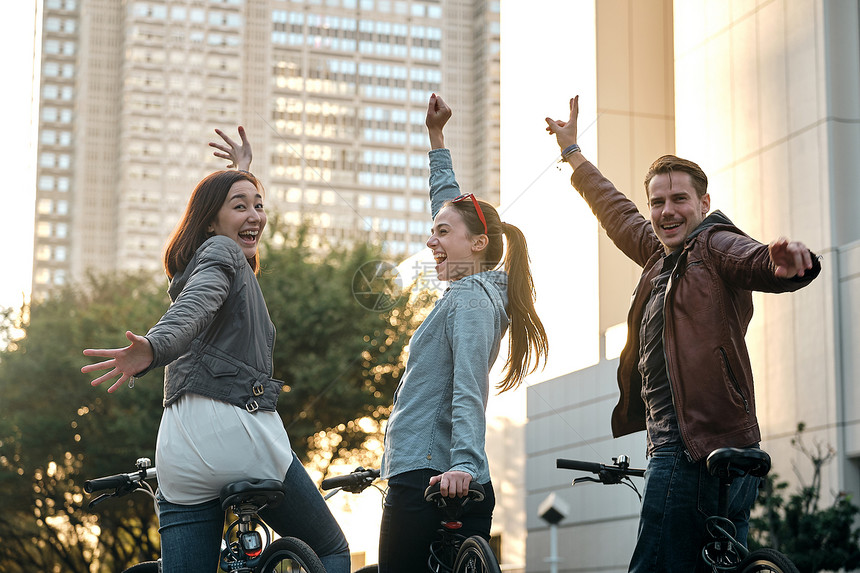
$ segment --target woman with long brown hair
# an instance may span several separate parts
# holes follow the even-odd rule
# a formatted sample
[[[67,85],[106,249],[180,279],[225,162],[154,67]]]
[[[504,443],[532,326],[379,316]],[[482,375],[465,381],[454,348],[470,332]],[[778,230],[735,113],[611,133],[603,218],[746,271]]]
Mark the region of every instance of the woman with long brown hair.
[[[465,496],[472,480],[483,485],[485,500],[472,505],[461,519],[463,536],[480,535],[489,540],[494,498],[485,449],[486,407],[489,394],[489,373],[499,353],[502,336],[509,331],[509,351],[499,391],[514,389],[546,358],[548,346],[546,333],[534,307],[534,289],[525,237],[516,226],[502,221],[495,207],[471,194],[462,196],[454,175],[449,150],[444,147],[443,128],[453,112],[439,96],[431,95],[426,120],[430,142],[430,194],[433,225],[427,245],[433,252],[437,277],[450,285],[412,338],[405,373],[395,393],[393,409],[386,430],[381,476],[389,480],[381,527],[379,564],[381,573],[426,570],[430,544],[436,536],[439,519],[435,509],[423,500],[425,487],[439,483],[443,497]]]
[[[114,392],[127,380],[130,386],[153,368],[164,366],[164,407],[156,447],[162,568],[165,573],[210,573],[217,570],[224,515],[218,495],[224,484],[250,478],[283,480],[285,499],[275,507],[261,511],[261,516],[279,535],[297,537],[311,546],[330,573],[348,573],[350,562],[347,541],[310,478],[291,449],[287,433],[275,407],[283,383],[272,378],[272,356],[275,331],[256,277],[259,266],[258,245],[267,220],[263,205],[264,189],[249,171],[252,151],[240,126],[241,146],[216,129],[227,144],[213,143],[215,155],[230,160],[238,169],[218,171],[204,178],[193,191],[186,210],[166,248],[164,262],[172,305],[144,337],[127,331],[129,346],[117,349],[87,349],[83,354],[107,359],[81,368],[83,373],[110,370],[91,382],[93,386],[116,379],[107,392]]]

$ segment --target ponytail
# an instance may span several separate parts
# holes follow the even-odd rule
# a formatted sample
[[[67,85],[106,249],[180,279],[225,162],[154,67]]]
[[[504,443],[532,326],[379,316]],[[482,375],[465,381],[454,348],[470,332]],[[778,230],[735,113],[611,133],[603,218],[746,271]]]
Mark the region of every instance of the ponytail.
[[[522,231],[514,225],[502,222],[501,226],[507,241],[504,266],[508,274],[508,290],[510,323],[509,330],[509,350],[502,381],[497,386],[500,392],[516,389],[527,375],[532,373],[537,369],[541,362],[545,363],[548,352],[548,337],[534,306],[535,291],[526,241]]]
[[[509,351],[502,379],[496,387],[501,392],[517,388],[526,376],[534,372],[541,362],[545,363],[548,352],[548,340],[546,332],[534,308],[535,289],[530,268],[526,239],[520,229],[513,225],[502,222],[495,207],[483,200],[477,200],[487,224],[479,218],[471,199],[454,202],[446,202],[444,206],[456,209],[465,221],[467,228],[472,235],[486,234],[489,240],[483,260],[485,271],[497,268],[504,254],[504,268],[508,275],[508,314],[510,319],[509,334]],[[502,239],[503,234],[507,241],[506,251]]]

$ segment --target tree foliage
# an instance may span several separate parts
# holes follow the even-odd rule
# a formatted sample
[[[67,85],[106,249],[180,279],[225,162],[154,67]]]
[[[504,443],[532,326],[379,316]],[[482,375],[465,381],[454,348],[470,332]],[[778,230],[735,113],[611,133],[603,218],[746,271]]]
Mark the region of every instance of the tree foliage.
[[[801,483],[799,490],[785,498],[788,483],[779,480],[776,474],[768,475],[762,493],[757,501],[758,510],[750,522],[750,548],[771,547],[785,553],[797,566],[800,573],[812,573],[825,570],[852,570],[860,566],[860,531],[854,527],[854,519],[860,511],[847,492],[835,493],[831,506],[821,507],[821,469],[835,457],[835,450],[817,442],[809,448],[803,440],[805,425],[801,422],[791,443],[812,463],[813,472],[811,484]]]
[[[26,333],[0,354],[0,393],[3,397],[0,419],[0,487],[5,507],[0,516],[0,563],[4,571],[90,571],[88,564],[97,559],[109,566],[126,564],[134,544],[118,542],[128,528],[139,532],[154,526],[152,504],[140,499],[102,505],[98,515],[87,512],[81,487],[84,479],[131,470],[136,457],[153,455],[160,410],[160,385],[141,384],[133,391],[123,391],[109,397],[102,389],[93,390],[78,369],[86,362],[80,351],[87,347],[111,347],[123,342],[117,323],[136,332],[145,331],[162,313],[167,301],[163,286],[137,275],[117,278],[90,277],[81,288],[65,287],[48,299],[21,310],[19,321],[5,323]],[[96,524],[102,529],[98,538],[94,534]],[[146,550],[146,537],[138,543]]]
[[[131,471],[138,456],[153,457],[162,406],[162,370],[157,370],[138,380],[133,390],[123,388],[109,396],[104,387],[92,388],[79,368],[86,363],[82,348],[125,346],[124,330],[146,333],[168,306],[165,281],[139,276],[90,276],[82,285],[64,287],[46,299],[14,313],[5,309],[0,317],[0,339],[11,341],[0,356],[0,488],[4,509],[0,517],[0,570],[15,573],[35,570],[80,572],[116,570],[158,555],[157,523],[150,498],[138,494],[108,501],[91,510],[86,507],[91,498],[82,491],[85,479]],[[353,292],[356,271],[364,264],[383,259],[378,248],[364,244],[321,252],[307,246],[301,233],[291,238],[280,232],[265,250],[260,283],[278,333],[274,353],[274,376],[286,383],[278,407],[295,449],[304,460],[312,460],[323,473],[333,458],[353,455],[378,444],[380,423],[385,419],[403,364],[402,350],[419,321],[407,301],[394,290],[381,293],[384,304],[371,312]]]

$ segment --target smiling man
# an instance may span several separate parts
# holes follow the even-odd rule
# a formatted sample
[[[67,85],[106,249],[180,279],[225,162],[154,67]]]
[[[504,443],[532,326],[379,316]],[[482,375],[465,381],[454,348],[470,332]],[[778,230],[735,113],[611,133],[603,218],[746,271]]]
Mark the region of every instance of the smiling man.
[[[650,212],[650,221],[583,156],[577,144],[578,97],[571,100],[569,120],[560,122],[547,118],[547,130],[556,136],[564,160],[575,170],[570,181],[591,208],[615,245],[643,269],[628,315],[628,338],[617,369],[621,397],[611,416],[614,437],[646,429],[648,465],[636,547],[628,570],[635,572],[691,572],[696,567],[705,533],[703,517],[716,513],[718,480],[707,473],[705,458],[720,447],[756,448],[761,437],[756,415],[753,379],[744,336],[753,313],[752,290],[776,293],[796,291],[810,283],[822,270],[817,257],[802,243],[780,238],[766,246],[746,235],[718,210],[710,214],[707,176],[696,163],[670,155],[657,158],[644,177]],[[729,498],[729,516],[737,528],[737,539],[746,542],[749,514],[761,478],[749,477],[734,480]]]

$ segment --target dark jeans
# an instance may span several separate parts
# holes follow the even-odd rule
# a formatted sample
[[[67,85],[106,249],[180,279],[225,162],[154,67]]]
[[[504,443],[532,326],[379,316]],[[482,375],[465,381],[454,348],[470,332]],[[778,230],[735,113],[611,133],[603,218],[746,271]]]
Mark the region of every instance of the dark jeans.
[[[689,462],[682,447],[657,450],[649,461],[645,477],[645,488],[640,518],[637,542],[629,569],[633,573],[659,572],[666,573],[690,573],[703,564],[700,555],[706,537],[705,518],[717,514],[718,504],[719,479],[708,473],[705,461]],[[761,478],[747,476],[733,481],[729,497],[729,518],[737,528],[736,539],[746,545],[750,509],[755,499]]]
[[[416,470],[389,478],[389,487],[383,510],[379,547],[379,573],[420,573],[428,571],[429,545],[438,537],[436,532],[441,526],[441,516],[436,507],[424,500],[424,491],[428,487],[430,478],[441,473],[434,470]],[[457,532],[463,536],[480,535],[489,541],[492,516],[495,500],[492,483],[483,484],[486,499],[478,503],[470,503],[467,513],[461,518],[463,527]]]
[[[350,573],[350,557],[347,541],[316,487],[299,461],[295,457],[284,479],[285,499],[277,506],[262,511],[259,516],[281,536],[297,537],[308,544],[317,554],[329,573]],[[224,514],[218,499],[195,505],[183,505],[173,504],[159,497],[159,512],[163,573],[211,573],[218,570],[221,538],[224,524]]]

